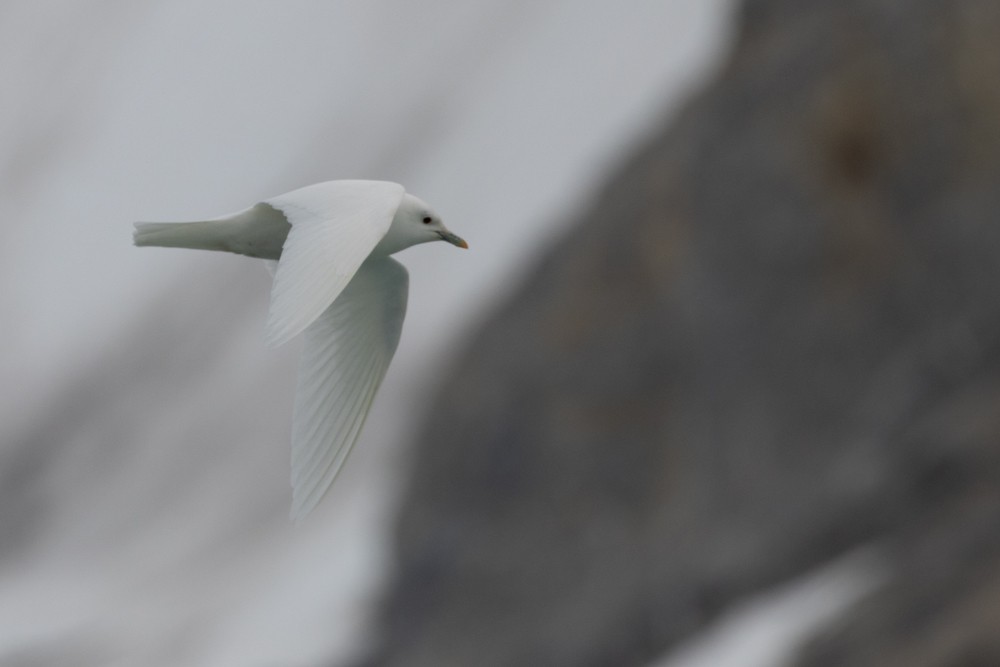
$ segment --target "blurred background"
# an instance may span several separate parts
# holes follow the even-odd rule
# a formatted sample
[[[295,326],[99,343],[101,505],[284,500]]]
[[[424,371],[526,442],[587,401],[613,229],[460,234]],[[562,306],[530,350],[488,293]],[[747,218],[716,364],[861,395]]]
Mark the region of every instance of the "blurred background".
[[[1000,664],[1000,180],[1000,6],[993,0],[638,0],[624,4],[562,0],[298,2],[49,0],[0,6],[0,258],[0,304],[6,314],[0,362],[0,666],[439,666],[668,667],[983,666]],[[289,523],[288,450],[297,346],[271,350],[261,344],[270,277],[258,262],[233,255],[131,248],[131,221],[213,217],[308,183],[337,178],[394,179],[431,203],[471,250],[429,245],[401,254],[411,273],[410,308],[401,344],[358,446],[326,500],[301,527]]]

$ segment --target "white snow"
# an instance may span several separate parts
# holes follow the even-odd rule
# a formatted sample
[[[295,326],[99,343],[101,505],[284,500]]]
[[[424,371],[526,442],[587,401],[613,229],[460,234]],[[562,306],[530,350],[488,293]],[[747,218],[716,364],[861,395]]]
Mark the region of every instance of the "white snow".
[[[767,593],[753,597],[726,613],[703,632],[675,649],[667,656],[649,667],[780,667],[791,664],[797,650],[805,640],[878,586],[885,578],[885,568],[874,546],[854,552]]]

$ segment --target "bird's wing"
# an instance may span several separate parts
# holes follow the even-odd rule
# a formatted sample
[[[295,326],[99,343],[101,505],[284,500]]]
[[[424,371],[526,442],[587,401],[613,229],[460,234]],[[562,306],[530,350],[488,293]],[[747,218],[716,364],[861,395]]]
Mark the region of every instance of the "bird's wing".
[[[270,346],[280,345],[304,330],[334,301],[387,231],[404,194],[404,188],[399,184],[381,181],[332,181],[309,186],[265,201],[283,213],[292,226],[282,250],[273,284],[265,337]]]
[[[291,473],[293,492],[292,519],[301,519],[315,507],[332,483],[358,437],[375,395],[397,347],[405,314],[408,289],[408,274],[403,266],[389,257],[371,258],[363,263],[347,286],[321,316],[306,329],[298,374],[293,423]]]

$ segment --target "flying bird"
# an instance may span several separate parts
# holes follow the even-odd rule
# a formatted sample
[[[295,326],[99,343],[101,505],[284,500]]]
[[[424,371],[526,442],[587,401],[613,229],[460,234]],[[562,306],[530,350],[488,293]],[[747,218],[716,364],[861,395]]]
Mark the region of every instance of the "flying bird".
[[[396,349],[405,315],[409,273],[390,255],[416,244],[442,240],[464,249],[466,242],[448,230],[428,205],[394,182],[341,179],[312,185],[261,202],[235,214],[198,222],[136,223],[133,239],[136,246],[176,247],[230,252],[266,260],[274,276],[264,338],[270,346],[279,346],[302,332],[304,341],[299,363],[291,442],[292,519],[299,520],[313,510],[333,482],[360,433],[374,397]]]

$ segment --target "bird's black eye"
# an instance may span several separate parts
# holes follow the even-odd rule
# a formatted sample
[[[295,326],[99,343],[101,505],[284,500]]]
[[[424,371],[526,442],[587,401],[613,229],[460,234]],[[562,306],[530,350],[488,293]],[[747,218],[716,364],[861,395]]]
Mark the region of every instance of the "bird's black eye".
[[[432,218],[429,216],[427,216],[423,218],[422,222],[425,224],[429,224],[432,222]]]

